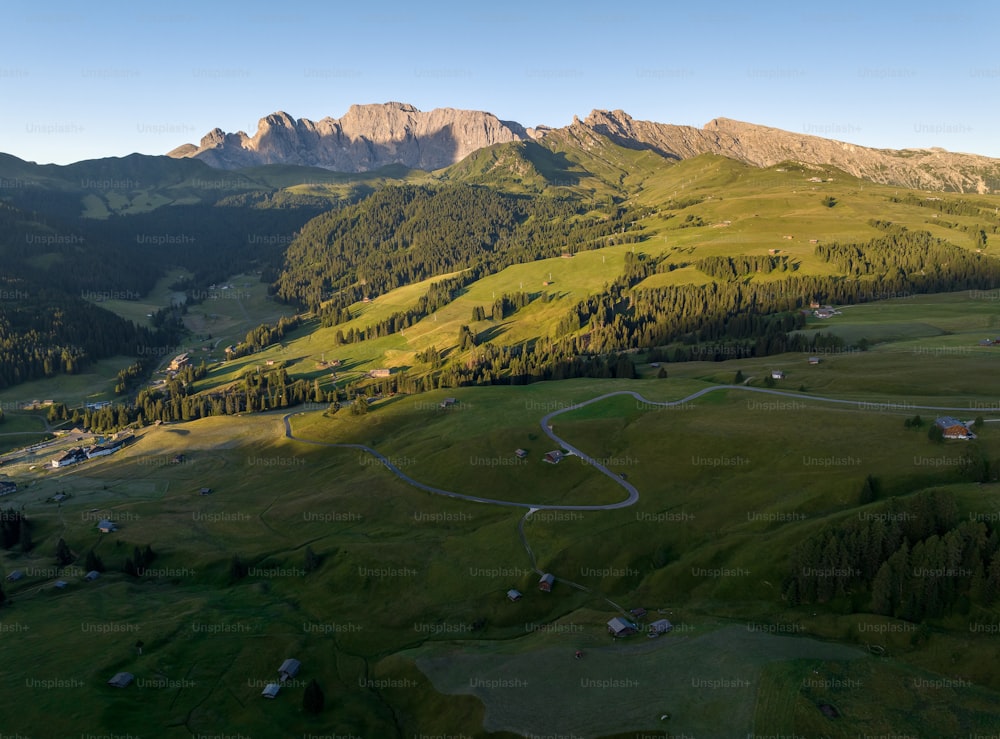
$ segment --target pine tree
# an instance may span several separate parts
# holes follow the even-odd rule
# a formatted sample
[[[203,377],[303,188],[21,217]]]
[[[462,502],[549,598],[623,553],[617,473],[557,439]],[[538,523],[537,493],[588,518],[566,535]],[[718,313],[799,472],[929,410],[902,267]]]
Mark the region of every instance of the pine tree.
[[[325,703],[325,697],[321,688],[316,680],[312,679],[307,685],[303,694],[303,709],[307,712],[313,714],[318,714],[323,711]]]
[[[891,616],[894,610],[892,572],[890,565],[886,561],[879,569],[872,584],[871,608],[876,614]]]
[[[314,552],[310,546],[307,546],[304,555],[305,559],[304,568],[307,573],[315,570],[321,565],[321,558]]]
[[[246,566],[242,561],[238,555],[233,555],[232,559],[230,563],[229,571],[230,581],[235,582],[247,576],[248,570]]]
[[[367,400],[363,394],[357,394],[351,406],[351,411],[352,415],[363,415],[368,413],[369,408]]]
[[[103,572],[106,570],[103,562],[93,549],[90,549],[87,553],[85,560],[85,568],[88,572],[93,571]]]
[[[60,538],[57,544],[56,553],[57,564],[61,567],[69,565],[74,559],[70,549],[69,548],[64,539]]]
[[[859,505],[865,505],[874,501],[876,497],[876,481],[870,473],[866,477],[862,485],[858,498]]]
[[[992,556],[986,575],[986,581],[985,585],[987,605],[991,605],[1000,599],[1000,550]]]
[[[22,552],[29,552],[33,547],[33,545],[30,528],[30,523],[27,518],[22,517],[20,520],[19,529],[19,544]]]

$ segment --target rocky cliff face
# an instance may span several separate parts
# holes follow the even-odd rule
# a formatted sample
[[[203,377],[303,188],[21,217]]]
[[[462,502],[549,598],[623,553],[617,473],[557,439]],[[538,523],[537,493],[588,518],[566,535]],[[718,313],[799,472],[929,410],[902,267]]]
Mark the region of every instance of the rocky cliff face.
[[[213,166],[229,169],[276,163],[312,166],[347,172],[361,172],[392,164],[401,164],[411,168],[432,170],[451,165],[474,151],[494,144],[526,139],[528,134],[520,124],[501,121],[490,113],[446,108],[423,112],[410,105],[392,102],[379,105],[354,105],[341,119],[325,118],[316,122],[305,119],[296,120],[282,111],[261,119],[252,138],[243,132],[228,135],[217,128],[206,135],[197,147],[186,145],[172,151],[169,156],[198,158]]]
[[[495,144],[528,139],[541,141],[555,132],[567,132],[583,146],[597,134],[625,147],[653,150],[668,159],[682,159],[710,152],[757,166],[771,166],[783,161],[831,165],[870,181],[921,189],[987,193],[1000,190],[1000,160],[939,150],[883,150],[721,118],[713,120],[703,128],[634,120],[623,111],[594,110],[583,122],[575,117],[571,125],[560,130],[543,126],[527,129],[515,122],[502,121],[490,113],[442,108],[423,113],[407,103],[392,103],[352,106],[341,119],[327,118],[315,122],[278,112],[261,119],[254,137],[242,132],[227,134],[217,128],[203,137],[198,147],[188,143],[168,153],[176,158],[195,157],[215,167],[230,169],[276,163],[315,166],[343,172],[363,172],[394,163],[429,171],[455,164],[474,151]]]
[[[593,111],[584,122],[572,124],[601,134],[626,147],[651,149],[666,157],[680,159],[711,152],[756,166],[767,167],[783,161],[795,161],[813,165],[830,164],[858,177],[875,182],[929,190],[950,190],[985,193],[1000,190],[1000,160],[974,155],[948,152],[940,149],[900,150],[873,149],[844,142],[721,118],[712,120],[703,129],[635,120],[620,111]]]

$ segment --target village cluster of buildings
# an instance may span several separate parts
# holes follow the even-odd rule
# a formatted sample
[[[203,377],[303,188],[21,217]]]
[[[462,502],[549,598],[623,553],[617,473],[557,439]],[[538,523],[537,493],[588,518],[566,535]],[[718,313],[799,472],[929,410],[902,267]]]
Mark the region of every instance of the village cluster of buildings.
[[[827,319],[840,314],[833,306],[821,304],[815,300],[810,303],[809,309],[803,309],[802,313],[806,315],[811,315],[817,318],[823,319]]]
[[[639,633],[642,629],[639,622],[647,616],[647,609],[639,607],[630,611],[632,619],[621,617],[615,617],[607,622],[607,627],[610,634],[615,637],[624,637]],[[673,627],[669,619],[659,619],[648,624],[645,630],[650,639],[670,631]],[[538,584],[539,590],[543,592],[551,592],[556,577],[551,573],[543,573],[540,578]],[[512,602],[520,601],[523,595],[519,590],[513,588],[507,591],[507,598]]]
[[[90,459],[112,454],[123,448],[132,437],[124,437],[94,445],[86,449],[82,447],[73,448],[61,456],[52,460],[50,465],[54,468],[63,468]]]
[[[190,357],[189,353],[183,353],[178,355],[172,359],[166,370],[167,374],[172,376],[189,364],[190,364]]]
[[[268,683],[265,687],[261,694],[265,698],[273,699],[277,696],[283,684],[297,675],[301,667],[300,660],[290,658],[285,660],[279,668],[279,682]]]
[[[631,619],[623,616],[614,617],[607,622],[608,632],[615,638],[631,636],[644,630],[640,624],[647,614],[646,609],[640,607],[630,610]],[[672,630],[673,626],[668,619],[658,619],[648,624],[645,629],[647,636],[651,638],[655,638]],[[538,584],[539,590],[543,592],[551,592],[556,577],[551,573],[543,573]],[[519,590],[513,588],[507,591],[507,598],[512,602],[520,601],[523,595]]]
[[[607,622],[608,631],[613,637],[618,638],[630,636],[641,632],[641,627],[638,622],[645,614],[645,609],[635,609],[630,613],[634,615],[637,611],[641,611],[643,616],[637,616],[634,620],[623,617],[614,617]],[[671,631],[673,627],[669,619],[659,619],[648,624],[646,628],[647,637],[654,638]]]
[[[301,667],[301,663],[296,659],[286,659],[279,669],[279,681],[268,683],[260,695],[270,699],[275,698],[284,684],[290,679],[297,675]],[[135,678],[131,672],[119,672],[106,682],[109,686],[120,688],[124,688],[130,685]]]

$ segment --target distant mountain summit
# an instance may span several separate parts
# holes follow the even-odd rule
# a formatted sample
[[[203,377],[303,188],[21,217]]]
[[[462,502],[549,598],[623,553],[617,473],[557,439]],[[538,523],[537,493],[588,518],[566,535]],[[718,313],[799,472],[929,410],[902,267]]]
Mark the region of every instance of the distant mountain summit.
[[[576,118],[565,128],[536,127],[529,130],[517,122],[503,121],[488,112],[442,108],[423,113],[410,104],[392,102],[381,104],[353,105],[341,119],[327,118],[315,122],[276,112],[260,120],[256,134],[228,133],[216,128],[203,137],[198,147],[188,143],[168,153],[173,158],[196,158],[216,168],[233,169],[269,164],[292,164],[319,167],[344,172],[364,172],[392,164],[430,171],[453,165],[473,152],[493,145],[532,139],[545,146],[547,139],[584,147],[596,135],[628,148],[650,150],[668,159],[684,159],[706,153],[724,156],[761,168],[792,160],[807,165],[833,165],[853,175],[871,181],[920,189],[986,193],[1000,190],[1000,160],[938,149],[899,150],[879,149],[722,118],[712,120],[702,128],[636,120],[623,111],[594,110],[583,122]]]
[[[948,152],[942,149],[893,150],[869,148],[845,142],[722,118],[713,119],[701,129],[690,127],[635,120],[623,111],[594,110],[582,123],[574,122],[573,126],[594,131],[625,147],[651,149],[668,158],[683,159],[705,153],[719,154],[757,167],[768,167],[788,160],[811,165],[829,164],[860,178],[875,182],[928,190],[949,190],[984,193],[1000,190],[1000,160],[982,156]]]
[[[425,112],[405,103],[390,102],[383,104],[353,105],[341,119],[327,117],[317,122],[306,119],[295,119],[283,112],[274,113],[260,120],[256,134],[251,137],[244,132],[228,133],[216,128],[203,137],[198,146],[187,144],[168,153],[175,158],[197,158],[214,167],[232,169],[269,164],[291,164],[320,167],[343,172],[362,172],[393,164],[424,170],[434,170],[454,164],[476,150],[493,145],[527,138],[527,132],[520,124],[502,121],[490,113],[443,108]]]

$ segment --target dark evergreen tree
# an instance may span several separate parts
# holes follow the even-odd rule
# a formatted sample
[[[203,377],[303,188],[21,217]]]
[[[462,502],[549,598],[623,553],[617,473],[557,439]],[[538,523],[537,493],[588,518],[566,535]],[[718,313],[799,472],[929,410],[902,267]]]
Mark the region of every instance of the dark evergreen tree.
[[[310,546],[307,546],[304,554],[304,568],[307,573],[315,571],[321,565],[321,558],[314,552]]]
[[[85,559],[85,568],[88,572],[93,571],[103,572],[106,570],[103,562],[93,549],[89,549]]]
[[[74,558],[70,549],[64,539],[60,538],[58,541],[56,551],[56,557],[58,566],[63,567],[73,563]]]
[[[31,524],[27,518],[22,517],[19,526],[19,545],[22,552],[29,552],[33,549],[33,544],[31,532]]]
[[[324,710],[325,702],[325,697],[321,688],[314,677],[306,686],[303,695],[303,708],[307,713],[318,714]]]
[[[229,577],[231,582],[235,582],[242,579],[248,575],[248,567],[243,562],[239,556],[234,554],[230,562],[229,571]]]
[[[877,482],[873,476],[869,473],[865,478],[858,496],[858,505],[865,505],[874,501],[877,493]]]

